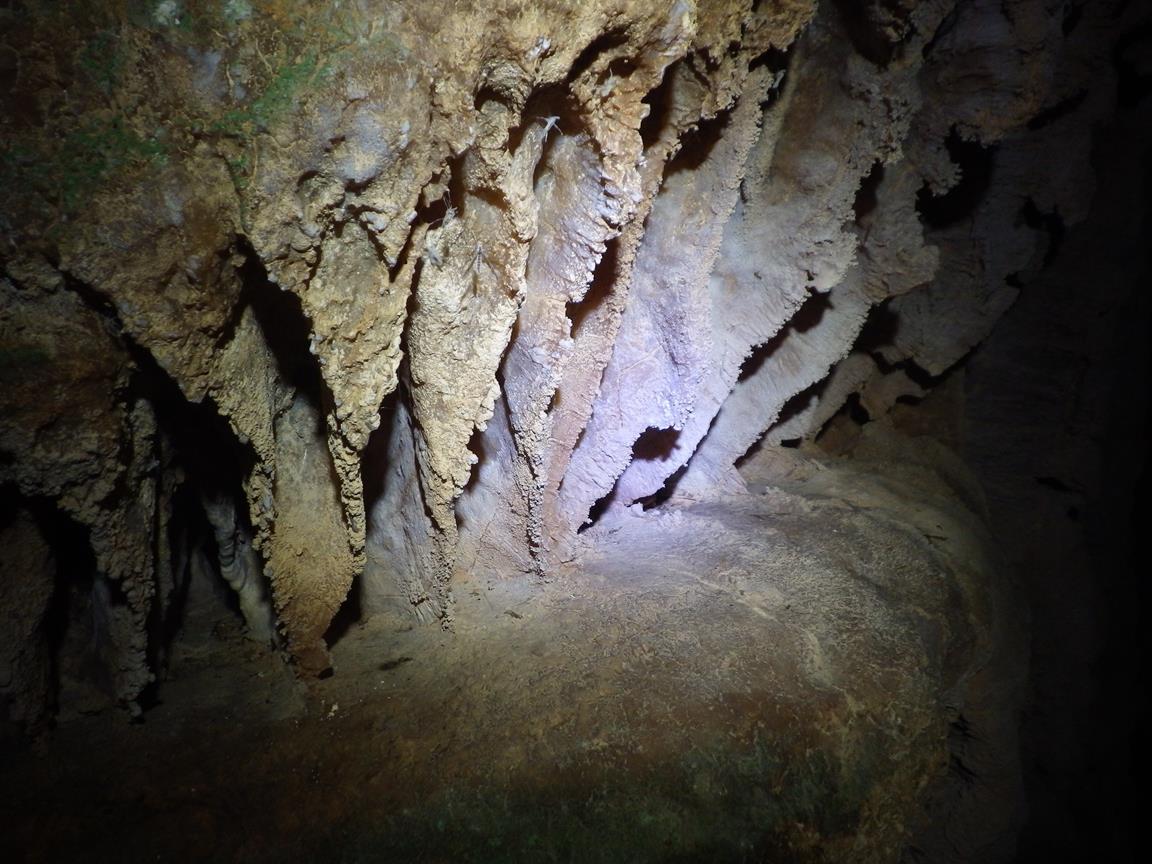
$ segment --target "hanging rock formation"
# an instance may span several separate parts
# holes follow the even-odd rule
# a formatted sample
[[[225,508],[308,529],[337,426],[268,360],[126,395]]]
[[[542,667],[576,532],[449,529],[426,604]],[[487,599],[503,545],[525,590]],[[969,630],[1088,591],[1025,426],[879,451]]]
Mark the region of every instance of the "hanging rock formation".
[[[107,586],[116,698],[132,707],[157,673],[154,617],[172,594],[171,501],[181,486],[197,487],[224,554],[237,536],[260,554],[245,554],[248,617],[261,619],[265,580],[288,654],[309,674],[330,668],[324,633],[355,586],[367,611],[401,605],[422,621],[451,625],[456,580],[534,574],[554,579],[589,543],[580,530],[608,509],[715,498],[744,488],[735,465],[755,446],[816,437],[851,398],[879,418],[903,397],[920,398],[986,336],[1064,226],[1084,217],[1090,194],[1088,119],[1109,115],[1111,81],[1093,78],[1123,19],[1080,5],[1074,25],[1061,5],[1032,0],[839,3],[831,0],[598,0],[582,3],[126,2],[26,5],[1,10],[0,266],[0,481],[16,501],[2,531],[29,539],[13,595],[22,634],[43,618],[51,565],[29,507],[49,507],[86,531],[99,581]],[[19,717],[36,718],[46,698],[33,639],[0,650]],[[181,411],[195,411],[214,431],[209,456],[189,458]]]

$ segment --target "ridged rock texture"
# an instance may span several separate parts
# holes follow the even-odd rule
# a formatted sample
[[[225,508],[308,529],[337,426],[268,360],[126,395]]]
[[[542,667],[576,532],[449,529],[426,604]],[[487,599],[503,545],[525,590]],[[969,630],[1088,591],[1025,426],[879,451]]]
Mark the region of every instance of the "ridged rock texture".
[[[108,693],[136,715],[161,675],[182,573],[209,548],[255,636],[281,649],[305,676],[332,670],[326,634],[345,603],[452,629],[459,587],[524,576],[561,583],[606,542],[593,526],[608,518],[626,526],[729,497],[818,435],[833,449],[856,441],[849,414],[879,420],[923,402],[946,414],[962,384],[957,371],[1090,208],[1092,128],[1114,112],[1116,82],[1102,70],[1136,7],[1029,0],[515,0],[310,3],[305,0],[111,0],[60,4],[33,0],[0,8],[0,597],[7,622],[0,644],[0,692],[14,721],[34,730],[56,702],[47,633],[58,572],[80,574]]]
[[[309,4],[285,2],[37,4],[4,15],[4,391],[2,479],[27,497],[47,500],[88,530],[100,577],[116,588],[117,695],[130,704],[149,681],[147,618],[163,599],[155,558],[166,506],[163,453],[173,446],[156,404],[182,399],[227,422],[215,431],[237,473],[218,472],[262,563],[287,649],[305,671],[328,667],[323,634],[356,580],[366,609],[404,602],[421,620],[451,622],[453,573],[550,575],[580,553],[580,529],[604,509],[671,497],[699,500],[742,485],[733,465],[757,443],[814,436],[851,394],[865,394],[873,417],[950,368],[986,335],[1044,249],[1049,214],[1074,223],[1092,187],[1072,154],[1053,166],[1048,146],[1088,147],[1043,113],[1079,92],[1071,112],[1104,115],[1109,99],[1068,71],[1104,42],[1107,20],[1074,58],[1064,48],[1065,12],[1046,2],[616,2],[533,4]]]

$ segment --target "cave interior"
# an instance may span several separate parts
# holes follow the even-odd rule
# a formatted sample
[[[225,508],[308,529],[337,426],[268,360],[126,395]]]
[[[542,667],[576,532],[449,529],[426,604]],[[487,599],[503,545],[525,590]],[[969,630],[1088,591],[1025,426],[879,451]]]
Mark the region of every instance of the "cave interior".
[[[1152,219],[1152,9],[1134,0],[151,0],[0,0],[0,850],[11,861],[941,862],[1134,862],[1141,820],[1144,564]]]

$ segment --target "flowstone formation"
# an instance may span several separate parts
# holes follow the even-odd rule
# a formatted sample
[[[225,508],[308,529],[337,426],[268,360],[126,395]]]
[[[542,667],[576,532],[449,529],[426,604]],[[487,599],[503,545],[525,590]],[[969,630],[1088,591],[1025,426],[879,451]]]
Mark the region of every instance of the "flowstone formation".
[[[1103,61],[1135,10],[1034,0],[713,0],[593,0],[577,3],[248,0],[122,0],[63,4],[30,0],[0,9],[0,466],[4,551],[3,602],[18,638],[0,640],[0,688],[13,719],[34,729],[59,699],[50,633],[84,618],[112,696],[135,714],[159,687],[191,571],[208,559],[235,590],[251,636],[282,649],[306,676],[332,671],[326,634],[344,604],[453,628],[460,588],[522,577],[563,584],[608,543],[609,528],[746,495],[749,458],[785,471],[793,447],[823,437],[837,451],[860,443],[849,418],[861,412],[885,429],[921,402],[955,407],[959,367],[1089,206],[1091,125],[1111,115],[1116,87]],[[976,612],[936,647],[999,623]],[[83,551],[53,557],[58,537],[78,538]],[[931,785],[930,759],[904,787]],[[941,692],[969,673],[937,670]],[[906,825],[894,822],[882,834],[892,850]]]

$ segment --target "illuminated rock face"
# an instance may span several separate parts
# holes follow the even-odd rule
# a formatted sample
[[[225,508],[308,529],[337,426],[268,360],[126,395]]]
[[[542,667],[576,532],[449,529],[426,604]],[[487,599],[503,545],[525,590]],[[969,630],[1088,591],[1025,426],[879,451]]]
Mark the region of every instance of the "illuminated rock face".
[[[110,586],[108,652],[116,697],[131,707],[153,678],[180,563],[188,555],[181,490],[205,506],[223,569],[240,567],[252,632],[268,629],[261,569],[286,650],[306,673],[329,669],[324,634],[355,584],[365,612],[404,607],[421,621],[452,624],[454,581],[534,574],[556,579],[596,541],[583,526],[636,504],[714,501],[745,489],[737,464],[753,447],[814,439],[851,399],[878,421],[902,399],[919,399],[984,338],[1047,253],[1053,227],[1083,219],[1091,192],[1087,155],[1092,121],[1109,115],[1111,82],[1089,77],[1116,24],[1084,6],[1078,32],[1058,7],[1035,0],[992,3],[624,0],[545,4],[427,2],[327,4],[253,1],[249,4],[35,4],[3,13],[3,138],[0,480],[14,496],[51,506],[88,532],[99,584]],[[43,696],[33,648],[14,660],[21,717],[37,717]],[[34,629],[47,601],[30,570],[21,621]],[[37,528],[18,507],[6,532],[35,538]]]

